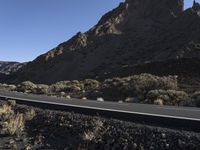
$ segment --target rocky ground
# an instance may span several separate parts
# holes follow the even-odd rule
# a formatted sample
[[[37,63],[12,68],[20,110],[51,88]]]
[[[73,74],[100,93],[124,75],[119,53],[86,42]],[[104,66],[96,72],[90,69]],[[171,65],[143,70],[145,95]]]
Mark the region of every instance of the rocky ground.
[[[89,149],[94,150],[94,149],[117,150],[121,149],[142,150],[163,150],[171,149],[178,150],[176,149],[189,150],[196,150],[200,149],[200,133],[191,132],[151,126],[111,119],[107,119],[96,116],[97,117],[88,116],[81,114],[75,114],[71,112],[66,112],[47,110],[21,105],[16,105],[14,101],[5,102],[0,100],[0,149],[23,149],[27,150],[32,149],[54,149],[52,150],[63,149],[68,150],[79,149],[83,150]],[[8,114],[12,114],[10,118]]]

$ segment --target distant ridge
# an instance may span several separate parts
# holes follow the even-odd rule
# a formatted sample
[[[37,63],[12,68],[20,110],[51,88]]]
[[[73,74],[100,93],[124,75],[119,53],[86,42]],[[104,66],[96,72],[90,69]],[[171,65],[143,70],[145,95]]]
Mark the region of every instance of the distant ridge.
[[[26,64],[26,63],[12,62],[0,61],[0,73],[5,74],[10,74],[15,72],[20,69],[20,68]]]

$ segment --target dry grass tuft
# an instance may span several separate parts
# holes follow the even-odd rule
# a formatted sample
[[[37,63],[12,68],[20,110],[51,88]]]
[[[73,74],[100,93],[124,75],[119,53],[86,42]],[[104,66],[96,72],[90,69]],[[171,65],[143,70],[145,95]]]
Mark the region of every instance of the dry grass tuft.
[[[86,132],[84,132],[83,136],[83,140],[88,141],[92,141],[95,137],[95,136],[94,132],[90,131]]]
[[[31,109],[28,115],[21,113],[15,112],[14,110],[14,106],[10,104],[10,102],[9,102],[5,104],[2,104],[0,107],[0,125],[1,123],[0,130],[0,134],[9,135],[15,135],[19,136],[22,132],[25,126],[26,116],[30,116],[28,117],[31,118],[35,115],[35,112],[32,110]]]
[[[83,137],[82,137],[84,141],[90,141],[97,140],[101,140],[101,135],[104,133],[103,130],[105,131],[104,128],[104,122],[98,119],[93,122],[94,124],[94,128],[91,130],[89,130],[83,133]]]
[[[13,116],[8,119],[6,129],[7,127],[7,133],[10,135],[14,135],[14,134],[18,135],[24,128],[25,122],[24,115],[22,114],[17,114]]]
[[[32,120],[36,115],[36,113],[34,109],[30,109],[29,111],[25,113],[26,120]]]
[[[1,106],[0,107],[0,115],[4,114],[8,114],[13,113],[12,107],[10,105],[4,104]]]

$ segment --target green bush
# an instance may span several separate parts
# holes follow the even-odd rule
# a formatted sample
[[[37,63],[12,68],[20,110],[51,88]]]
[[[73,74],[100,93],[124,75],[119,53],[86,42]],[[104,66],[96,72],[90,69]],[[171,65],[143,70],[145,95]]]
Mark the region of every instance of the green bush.
[[[38,94],[43,94],[54,95],[63,97],[70,96],[75,98],[79,98],[86,97],[90,99],[95,99],[99,97],[103,97],[107,100],[117,101],[122,100],[132,102],[139,102],[160,104],[173,105],[182,105],[189,97],[185,92],[179,91],[175,91],[178,89],[177,76],[165,76],[161,77],[149,74],[144,73],[144,74],[135,75],[127,77],[121,78],[115,77],[117,78],[107,79],[100,83],[99,81],[91,79],[86,79],[82,81],[72,80],[74,81],[61,81],[51,85],[50,86],[42,84],[35,85],[35,84],[29,81],[22,82],[21,84],[17,85],[17,91]],[[8,85],[4,85],[4,87],[8,87]],[[1,83],[0,87],[3,86]]]
[[[96,89],[97,88],[100,86],[100,82],[99,82],[96,80],[91,79],[87,79],[83,81],[82,82],[83,86],[84,84],[84,90]]]
[[[143,102],[146,103],[154,104],[156,100],[163,100],[163,104],[166,105],[186,105],[187,103],[190,99],[190,98],[187,93],[183,92],[185,91],[168,90],[153,90],[149,91],[146,97],[147,99]]]
[[[2,89],[12,91],[16,90],[16,86],[15,85],[1,84],[0,82],[0,89]]]
[[[65,93],[76,92],[82,90],[84,87],[84,85],[78,81],[76,80],[72,81],[63,81],[57,82],[57,83],[50,86],[50,90],[52,93],[56,93],[65,92]]]
[[[34,91],[35,94],[48,94],[49,90],[49,86],[44,84],[38,84]]]
[[[130,83],[126,85],[128,86],[124,86],[124,90],[126,90],[128,92],[134,92],[135,95],[143,95],[147,94],[150,90],[159,89],[167,90],[168,89],[177,89],[177,78],[174,76],[162,77],[154,76],[150,74],[140,74],[142,75],[137,75],[130,77],[129,82]]]
[[[118,78],[114,78],[112,79],[108,79],[103,82],[100,88],[100,90],[103,95],[106,99],[111,100],[118,98],[121,99],[125,97],[122,91],[122,86],[123,88],[125,81],[124,83],[124,79]]]
[[[105,94],[110,96],[111,97],[123,98],[128,97],[137,97],[140,99],[144,99],[146,94],[151,90],[160,89],[166,90],[171,89],[175,90],[178,86],[177,81],[177,77],[175,76],[160,77],[149,74],[139,74],[141,75],[136,75],[128,77],[122,78],[118,78],[108,79],[104,81],[101,88]]]
[[[54,84],[53,83],[50,87],[50,92],[55,93],[57,93],[65,90],[67,84],[71,82],[69,81],[62,81],[58,82]]]
[[[33,93],[33,92],[37,87],[37,85],[36,85],[30,81],[27,81],[23,82],[17,85],[17,91],[21,92],[32,93]]]
[[[194,106],[199,107],[200,107],[200,91],[196,91],[198,92],[195,92],[192,96],[193,101],[194,105]]]

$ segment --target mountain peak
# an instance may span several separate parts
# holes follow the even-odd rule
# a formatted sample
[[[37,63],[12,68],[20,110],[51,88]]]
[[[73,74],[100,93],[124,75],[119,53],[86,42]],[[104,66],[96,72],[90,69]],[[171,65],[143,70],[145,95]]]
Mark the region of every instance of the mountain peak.
[[[126,2],[125,3],[129,5],[131,10],[133,11],[136,10],[140,10],[144,12],[149,13],[148,15],[151,16],[153,15],[157,17],[165,15],[164,16],[174,13],[172,14],[177,16],[177,15],[183,12],[184,8],[184,0],[126,0]]]
[[[199,11],[200,11],[200,4],[194,0],[192,8],[194,9],[192,10]]]
[[[123,3],[120,3],[119,7],[116,8],[104,15],[95,27],[90,30],[91,31],[96,35],[101,35],[99,36],[110,34],[115,34],[119,35],[124,32],[124,30],[132,28],[137,21],[138,18],[145,20],[146,19],[156,20],[159,22],[169,22],[169,20],[174,18],[176,17],[184,11],[184,0],[127,0]]]

